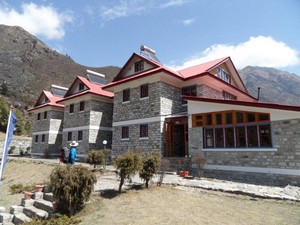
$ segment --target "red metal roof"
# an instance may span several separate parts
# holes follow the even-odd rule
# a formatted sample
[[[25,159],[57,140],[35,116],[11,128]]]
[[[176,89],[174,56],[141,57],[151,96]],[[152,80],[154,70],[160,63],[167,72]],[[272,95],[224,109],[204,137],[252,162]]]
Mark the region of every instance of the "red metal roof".
[[[104,97],[113,98],[114,94],[108,91],[103,90],[101,85],[91,82],[86,78],[79,76],[77,76],[70,87],[65,96],[63,99],[59,100],[59,102],[64,102],[62,101],[66,100],[80,96],[87,94],[92,94],[99,95]],[[77,80],[79,80],[89,89],[75,93],[71,93],[72,88],[75,84]]]
[[[64,105],[58,103],[62,98],[63,97],[53,95],[51,92],[43,90],[41,94],[33,108],[32,108],[27,111],[34,111],[34,110],[48,106],[51,106],[60,108],[64,108]],[[39,104],[40,100],[43,96],[43,95],[47,98],[49,102],[43,103],[44,104]]]
[[[225,61],[229,59],[230,61],[230,57],[226,57],[208,62],[177,71],[175,71],[153,60],[144,57],[136,53],[133,53],[133,54],[123,67],[114,80],[114,81],[108,84],[103,87],[104,89],[115,86],[119,84],[128,82],[132,80],[151,75],[157,72],[165,72],[169,75],[173,76],[183,81],[197,77],[201,75],[207,74],[208,71],[221,64]],[[124,70],[131,60],[135,56],[139,57],[149,62],[155,66],[155,68],[138,73],[122,79],[120,79],[120,77],[124,71]],[[243,82],[242,83],[244,86]]]
[[[221,64],[226,60],[230,58],[228,57],[223,57],[225,58],[218,59],[204,63],[190,67],[183,69],[182,69],[177,72],[183,76],[181,77],[188,78],[197,75],[207,72],[215,67],[216,67]]]
[[[184,100],[197,101],[207,102],[223,104],[236,105],[247,106],[256,107],[267,108],[284,110],[295,111],[299,111],[300,113],[300,106],[287,105],[274,103],[261,102],[253,101],[254,102],[246,101],[231,100],[217,99],[206,98],[187,96],[183,96]]]

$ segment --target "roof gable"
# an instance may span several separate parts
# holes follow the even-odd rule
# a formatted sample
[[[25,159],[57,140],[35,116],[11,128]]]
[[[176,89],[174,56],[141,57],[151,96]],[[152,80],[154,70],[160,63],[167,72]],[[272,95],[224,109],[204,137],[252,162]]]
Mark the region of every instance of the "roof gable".
[[[32,108],[27,111],[32,111],[36,109],[48,106],[52,106],[61,108],[65,107],[63,105],[58,103],[62,98],[63,97],[53,95],[52,92],[47,91],[43,90],[35,104],[33,108]]]
[[[91,82],[86,78],[78,76],[76,78],[71,85],[63,99],[59,102],[65,101],[63,100],[67,99],[83,95],[83,94],[87,94],[87,93],[99,95],[106,97],[112,98],[113,97],[113,93],[106,91],[102,89],[102,85],[100,85],[96,83]]]
[[[247,90],[233,63],[230,57],[226,57],[222,58],[211,61],[194,66],[177,71],[186,79],[193,79],[193,78],[205,73],[209,73],[221,79],[223,78],[218,75],[218,70],[220,69],[222,70],[229,75],[230,75],[230,84],[236,87],[245,92],[247,92]]]
[[[132,55],[125,64],[117,75],[113,81],[114,82],[127,78],[131,76],[136,75],[140,73],[144,73],[145,71],[149,71],[156,68],[161,67],[162,65],[156,61],[149,59],[139,54],[135,53],[132,54]],[[136,63],[140,62],[141,62],[141,68],[136,68],[140,66],[137,65],[137,67],[136,67]]]

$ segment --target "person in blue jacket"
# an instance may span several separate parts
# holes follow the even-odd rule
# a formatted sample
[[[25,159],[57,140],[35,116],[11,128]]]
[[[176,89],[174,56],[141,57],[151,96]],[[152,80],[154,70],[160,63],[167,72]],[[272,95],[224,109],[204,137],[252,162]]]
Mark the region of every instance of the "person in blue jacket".
[[[75,164],[77,154],[77,150],[76,147],[78,146],[78,142],[74,141],[73,140],[70,144],[71,149],[70,150],[69,163],[71,164]]]

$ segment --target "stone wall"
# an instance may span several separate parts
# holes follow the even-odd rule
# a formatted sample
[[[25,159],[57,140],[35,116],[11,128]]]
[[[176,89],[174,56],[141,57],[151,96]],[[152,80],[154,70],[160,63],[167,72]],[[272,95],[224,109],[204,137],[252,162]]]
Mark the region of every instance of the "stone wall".
[[[202,135],[202,128],[191,128],[189,131],[189,146],[191,157],[199,155],[205,156],[208,160],[207,165],[222,165],[226,166],[262,168],[271,169],[282,169],[299,170],[300,175],[300,119],[295,120],[275,121],[271,123],[273,144],[274,151],[261,151],[259,149],[252,149],[248,152],[247,149],[241,149],[241,151],[226,151],[226,149],[219,151],[207,151],[203,150]],[[273,174],[271,183],[277,182],[285,183],[289,182],[293,184],[300,185],[300,176],[278,175]],[[217,171],[218,174],[228,174],[230,173],[235,176],[242,173],[237,172],[221,171],[223,172]],[[266,174],[260,173],[261,178],[268,175]],[[209,171],[209,173],[213,173],[213,171]],[[244,180],[248,179],[246,176]]]
[[[66,146],[69,147],[70,141],[67,141],[69,131],[72,132],[72,140],[76,140],[79,144],[77,148],[78,154],[87,154],[88,151],[92,149],[104,149],[103,140],[107,140],[108,143],[106,147],[109,148],[111,147],[112,133],[112,112],[113,108],[112,103],[103,102],[94,100],[85,100],[85,107],[84,111],[79,112],[79,103],[74,105],[74,113],[69,114],[69,105],[65,107],[64,117],[65,115],[64,124],[64,129],[63,136],[62,147]],[[78,130],[83,132],[83,140],[78,141]]]
[[[122,128],[123,127],[119,126],[113,128],[113,143],[112,147],[114,155],[118,155],[130,150],[153,151],[162,151],[163,143],[162,145],[161,126],[161,122],[154,122],[152,123],[148,123],[148,138],[141,138],[139,137],[140,133],[140,125],[138,124],[129,125],[129,139],[123,139],[121,138],[122,132]]]
[[[216,99],[223,99],[223,93],[212,88],[204,84],[199,84],[201,85],[197,85],[197,96],[200,97],[206,97]]]
[[[53,111],[47,111],[47,118],[43,120],[43,113],[41,113],[41,117],[40,120],[37,120],[37,114],[34,114],[33,123],[33,128],[34,132],[32,138],[32,154],[40,154],[38,155],[44,154],[45,151],[50,151],[51,153],[49,154],[58,154],[60,147],[61,149],[62,143],[62,136],[61,131],[62,133],[63,117],[64,113],[60,111],[56,111],[52,110]],[[35,141],[35,136],[37,135],[39,136],[37,144]],[[45,141],[41,142],[43,133],[45,136]],[[38,132],[38,134],[35,133]]]

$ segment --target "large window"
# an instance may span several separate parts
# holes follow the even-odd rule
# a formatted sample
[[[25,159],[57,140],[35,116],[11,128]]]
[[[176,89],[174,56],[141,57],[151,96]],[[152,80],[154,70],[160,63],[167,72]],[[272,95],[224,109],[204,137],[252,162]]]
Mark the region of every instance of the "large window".
[[[194,86],[183,87],[182,90],[182,95],[185,96],[197,96],[197,94],[196,85],[192,85]],[[187,100],[186,102],[183,98],[182,100],[182,104],[187,104]]]
[[[229,74],[224,70],[222,68],[218,67],[217,70],[217,74],[219,78],[228,83],[231,84],[231,78],[230,74]]]
[[[145,85],[141,85],[140,88],[140,98],[145,98],[149,96],[149,91],[148,84],[143,84]]]
[[[135,72],[138,72],[144,70],[144,61],[142,60],[135,63]]]
[[[123,90],[123,102],[127,102],[130,101],[130,89],[127,89]]]
[[[272,143],[270,121],[270,115],[266,113],[251,112],[239,111],[224,111],[220,112],[214,112],[210,113],[196,114],[192,116],[192,121],[193,127],[204,127],[203,131],[204,131],[203,139],[204,143],[204,148],[247,148],[268,147],[272,147]]]
[[[122,139],[128,139],[129,137],[129,127],[127,126],[123,126],[122,129]]]
[[[271,131],[270,124],[266,123],[267,124],[248,125],[242,126],[220,127],[216,127],[204,128],[204,148],[249,148],[268,147],[272,147],[271,135]]]

